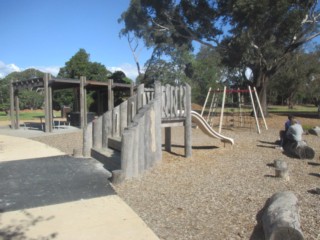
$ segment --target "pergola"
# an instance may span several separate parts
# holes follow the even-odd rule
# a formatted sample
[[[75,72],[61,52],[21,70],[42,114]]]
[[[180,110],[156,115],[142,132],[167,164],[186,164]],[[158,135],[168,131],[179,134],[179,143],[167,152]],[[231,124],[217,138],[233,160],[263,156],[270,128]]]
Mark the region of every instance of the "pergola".
[[[53,109],[52,98],[54,90],[67,89],[77,89],[79,102],[80,122],[80,128],[83,129],[87,124],[87,91],[93,91],[97,92],[97,104],[98,114],[103,114],[103,103],[107,101],[108,111],[114,108],[114,90],[120,91],[129,90],[132,97],[133,93],[133,84],[126,84],[114,83],[112,79],[109,79],[108,82],[103,82],[91,80],[87,80],[84,76],[79,79],[64,79],[52,78],[47,72],[43,78],[34,78],[26,80],[16,81],[11,81],[10,86],[10,116],[12,129],[19,129],[20,125],[19,120],[19,90],[24,89],[44,88],[44,99],[45,107],[44,111],[45,127],[45,132],[53,132]]]

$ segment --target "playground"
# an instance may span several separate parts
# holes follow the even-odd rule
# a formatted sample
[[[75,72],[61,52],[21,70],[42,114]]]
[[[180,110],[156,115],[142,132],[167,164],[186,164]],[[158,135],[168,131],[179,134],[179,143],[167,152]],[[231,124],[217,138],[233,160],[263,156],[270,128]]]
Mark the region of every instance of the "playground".
[[[219,123],[219,131],[210,125],[191,102],[191,90],[189,85],[177,87],[167,85],[162,87],[158,82],[152,92],[141,85],[136,88],[136,93],[119,105],[110,107],[108,111],[88,123],[84,121],[86,114],[81,113],[82,130],[66,137],[69,133],[36,137],[32,138],[56,148],[65,147],[68,138],[68,149],[74,150],[72,154],[77,157],[93,157],[104,163],[105,168],[112,172],[112,182],[115,190],[141,217],[160,239],[265,239],[261,219],[267,199],[277,192],[292,191],[297,198],[301,210],[298,230],[300,235],[300,222],[305,239],[317,239],[320,234],[317,229],[320,219],[318,204],[319,198],[319,136],[306,133],[303,138],[316,152],[313,160],[305,160],[294,158],[283,153],[278,147],[279,130],[283,128],[287,115],[269,115],[267,121],[269,126],[264,129],[258,126],[257,114],[254,113],[256,128],[253,123],[247,128],[233,126],[225,128]],[[308,126],[320,126],[317,114],[307,116],[296,115],[301,123]],[[289,166],[284,177],[279,177],[275,161],[282,160]],[[51,124],[51,119],[46,119],[46,126]],[[86,92],[85,83],[82,90],[84,97]],[[113,152],[109,156],[106,150],[110,148]],[[118,158],[114,151],[122,151]],[[10,122],[15,122],[13,116]]]
[[[266,200],[276,191],[292,190],[299,199],[301,224],[305,239],[318,239],[320,233],[318,228],[320,221],[319,195],[315,193],[315,188],[319,187],[320,176],[319,143],[319,137],[312,135],[303,135],[304,139],[316,150],[316,156],[314,160],[302,160],[288,157],[275,147],[275,142],[278,138],[278,132],[282,127],[287,117],[283,115],[277,115],[271,114],[267,119],[269,129],[258,134],[254,129],[250,130],[241,128],[223,129],[224,134],[233,138],[236,144],[232,147],[229,145],[224,148],[219,139],[212,138],[206,135],[199,129],[193,128],[192,158],[184,158],[184,148],[183,127],[173,128],[171,153],[163,151],[163,159],[161,164],[139,177],[114,186],[114,188],[121,198],[141,217],[160,239],[265,239],[260,221],[260,214]],[[81,132],[45,136],[34,138],[51,146],[65,150],[65,141],[73,143],[68,148],[76,148],[82,141],[71,141],[71,139],[81,139]],[[275,159],[282,159],[288,163],[290,170],[290,181],[274,178],[274,168],[272,164]],[[298,116],[303,125],[315,126],[319,124],[319,118]]]
[[[208,137],[202,133],[200,129],[193,129],[193,155],[191,159],[183,158],[182,137],[182,129],[175,129],[173,133],[174,137],[172,153],[164,153],[163,157],[164,161],[158,168],[146,174],[139,180],[129,181],[115,187],[118,193],[144,220],[161,239],[265,239],[260,221],[260,214],[265,202],[274,192],[289,190],[293,191],[298,197],[301,209],[300,216],[305,239],[318,239],[320,233],[318,228],[320,221],[319,195],[315,194],[314,189],[319,186],[320,177],[319,144],[319,137],[312,135],[304,135],[304,139],[316,150],[316,157],[314,161],[301,160],[288,157],[275,148],[279,130],[282,126],[287,116],[272,116],[266,120],[270,129],[259,134],[255,132],[241,129],[225,130],[225,134],[235,139],[233,149],[220,147],[219,141]],[[274,168],[272,164],[275,159],[281,159],[287,162],[290,167],[290,181],[285,181],[274,177]],[[298,118],[305,124],[319,124],[319,119]]]

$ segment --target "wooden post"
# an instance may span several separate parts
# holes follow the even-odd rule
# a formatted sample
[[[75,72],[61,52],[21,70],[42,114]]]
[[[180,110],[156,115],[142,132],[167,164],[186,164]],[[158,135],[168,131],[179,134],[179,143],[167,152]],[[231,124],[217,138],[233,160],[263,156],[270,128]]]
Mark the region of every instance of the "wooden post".
[[[118,170],[114,170],[112,171],[112,175],[111,182],[114,184],[118,184],[122,182],[123,182],[123,181],[125,178],[122,170],[116,169]]]
[[[144,107],[143,106],[143,100],[144,88],[144,84],[140,84],[138,87],[137,92],[137,107],[136,112],[138,112],[140,108]]]
[[[86,77],[82,76],[80,78],[80,128],[83,129],[87,124],[87,108],[86,91],[86,87],[85,89],[86,81]]]
[[[137,119],[138,123],[138,130],[139,134],[138,147],[139,156],[138,163],[138,170],[139,174],[142,174],[144,172],[146,164],[145,153],[146,149],[145,138],[146,131],[145,126],[145,116],[146,108],[142,108],[139,113],[139,118]]]
[[[192,128],[191,109],[191,88],[187,83],[186,86],[186,101],[185,118],[186,116],[185,125],[185,157],[187,157],[187,158],[192,156]]]
[[[165,150],[169,152],[171,152],[171,127],[165,127]]]
[[[263,227],[265,235],[265,239],[276,240],[289,239],[302,240],[304,239],[300,225],[299,208],[298,201],[297,197],[293,193],[289,191],[279,192],[275,194],[267,201],[266,208],[264,212],[262,217]]]
[[[288,167],[286,162],[282,160],[274,160],[275,172],[275,176],[281,178],[286,179],[284,180],[289,180],[289,176]]]
[[[109,79],[108,86],[108,111],[111,111],[114,107],[113,91],[112,86],[113,88],[112,84],[113,86],[113,80],[111,79]]]
[[[133,141],[134,145],[132,149],[132,160],[131,158],[132,164],[132,177],[138,177],[139,175],[139,155],[139,145],[138,147],[140,134],[139,131],[139,125],[137,121],[136,123],[132,124],[134,125],[132,128],[133,137]]]
[[[20,110],[19,97],[17,93],[15,95],[15,129],[19,129],[20,127],[20,120],[19,116],[20,112],[19,114]]]
[[[133,138],[134,140],[133,131],[130,129],[125,129],[125,130],[122,135],[122,139],[121,158],[121,169],[123,174],[123,178],[125,179],[130,178],[133,176],[133,166],[132,155],[134,146]]]
[[[157,159],[156,158],[157,143],[156,134],[156,129],[160,127],[156,125],[156,113],[154,104],[149,104],[148,106],[149,110],[147,114],[148,114],[147,118],[149,119],[150,123],[149,139],[150,145],[149,151],[150,153],[150,163],[149,167],[153,167],[155,164]]]
[[[49,103],[50,105],[49,88],[49,74],[47,73],[45,73],[43,80],[44,81],[44,85],[45,101],[45,108],[44,112],[45,116],[45,132],[50,132],[53,130],[49,127],[51,126],[52,128],[52,124],[50,124],[50,110]]]
[[[52,91],[52,87],[50,82],[49,81],[51,80],[51,76],[52,75],[48,74],[48,105],[49,119],[48,117],[49,121],[48,123],[49,125],[49,132],[52,132],[53,130],[53,123],[54,119],[53,112],[53,102],[52,95],[53,95]]]
[[[151,125],[150,110],[147,106],[144,110],[145,112],[145,119],[144,124],[145,132],[144,139],[145,143],[144,158],[144,169],[148,169],[152,166],[151,163],[153,159],[151,155],[152,142],[151,137],[151,130],[152,132]]]
[[[130,96],[133,96],[134,94],[134,82],[131,82],[130,91]]]
[[[161,161],[162,159],[162,130],[160,126],[161,126],[162,118],[162,107],[161,103],[162,95],[162,87],[160,82],[158,81],[156,82],[155,83],[155,94],[154,98],[155,114],[156,136],[156,149],[155,160],[157,163]]]
[[[15,99],[14,93],[13,80],[10,80],[10,114],[11,124],[11,128],[14,129],[16,128],[14,117],[15,112],[14,101],[14,97]]]
[[[91,122],[84,127],[83,132],[83,156],[86,157],[91,157],[92,139],[92,133],[93,129],[92,122]]]
[[[120,137],[122,133],[127,126],[127,120],[128,116],[127,115],[128,105],[128,101],[124,101],[126,102],[121,103],[119,107],[120,107],[120,127],[119,131]]]
[[[96,118],[93,122],[93,148],[98,149],[102,148],[102,118],[104,117],[100,116],[102,117]]]
[[[108,148],[108,139],[111,135],[112,129],[112,111],[107,111],[103,116],[102,133],[102,147],[104,148]]]

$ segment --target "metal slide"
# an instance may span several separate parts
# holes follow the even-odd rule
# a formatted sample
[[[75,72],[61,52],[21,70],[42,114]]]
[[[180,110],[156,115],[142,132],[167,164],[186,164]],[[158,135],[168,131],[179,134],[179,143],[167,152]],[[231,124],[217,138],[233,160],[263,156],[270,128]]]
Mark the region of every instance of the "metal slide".
[[[193,122],[207,135],[211,137],[217,138],[221,140],[232,144],[233,146],[234,142],[234,139],[227,137],[224,136],[213,130],[204,118],[198,113],[194,111],[191,111],[192,121]]]

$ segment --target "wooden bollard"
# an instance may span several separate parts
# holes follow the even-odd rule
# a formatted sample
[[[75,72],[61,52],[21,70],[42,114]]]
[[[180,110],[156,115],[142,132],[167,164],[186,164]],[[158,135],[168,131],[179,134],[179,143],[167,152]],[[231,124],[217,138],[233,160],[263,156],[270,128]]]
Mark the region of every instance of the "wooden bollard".
[[[298,200],[294,193],[289,191],[279,192],[275,194],[267,201],[267,205],[262,217],[263,227],[265,235],[265,240],[278,240],[289,239],[302,240],[304,239],[300,225],[299,209]]]
[[[111,182],[114,184],[118,184],[124,181],[124,177],[123,172],[122,170],[114,170],[112,171],[112,175]]]
[[[82,149],[76,148],[74,149],[73,150],[73,157],[76,158],[82,158],[83,157],[82,153]]]
[[[282,160],[274,160],[275,172],[275,176],[280,178],[284,178],[285,180],[289,180],[289,174],[288,167],[286,162]]]

